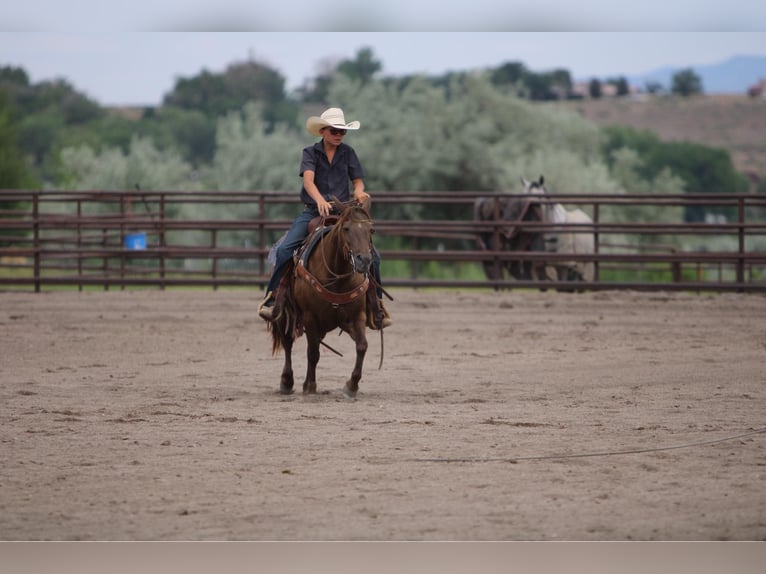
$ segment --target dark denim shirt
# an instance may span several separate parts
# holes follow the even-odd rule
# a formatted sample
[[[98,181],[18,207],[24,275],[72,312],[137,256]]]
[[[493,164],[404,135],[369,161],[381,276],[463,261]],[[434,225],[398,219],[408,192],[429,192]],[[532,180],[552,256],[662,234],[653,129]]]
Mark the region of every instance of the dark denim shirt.
[[[323,196],[329,201],[334,195],[341,201],[347,201],[351,198],[350,193],[350,181],[364,177],[364,171],[354,149],[347,144],[341,143],[336,151],[331,165],[323,149],[322,140],[312,145],[303,149],[299,175],[303,177],[304,171],[315,171],[314,181]],[[316,205],[314,201],[303,186],[301,192],[301,198],[304,203],[310,205]]]

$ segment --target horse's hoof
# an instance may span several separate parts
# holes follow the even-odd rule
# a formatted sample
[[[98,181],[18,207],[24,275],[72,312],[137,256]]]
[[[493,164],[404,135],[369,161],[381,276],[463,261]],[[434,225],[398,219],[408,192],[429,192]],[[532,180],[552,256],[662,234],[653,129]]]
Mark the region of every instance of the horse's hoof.
[[[290,387],[282,385],[280,388],[279,392],[284,395],[288,395],[293,394],[294,391],[292,387]]]
[[[354,401],[356,400],[356,392],[350,390],[346,387],[343,387],[342,390],[343,395],[347,400]]]

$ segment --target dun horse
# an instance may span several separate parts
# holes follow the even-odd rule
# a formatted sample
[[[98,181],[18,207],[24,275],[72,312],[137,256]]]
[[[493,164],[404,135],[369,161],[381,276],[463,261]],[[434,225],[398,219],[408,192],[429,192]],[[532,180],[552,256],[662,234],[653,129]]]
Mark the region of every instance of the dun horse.
[[[356,202],[345,204],[336,201],[336,209],[341,209],[335,224],[318,227],[308,238],[302,250],[296,257],[293,271],[285,273],[275,309],[275,321],[269,325],[272,335],[274,353],[284,349],[285,359],[280,381],[280,392],[287,395],[293,392],[292,350],[294,341],[305,333],[307,340],[307,367],[303,390],[304,394],[317,393],[316,369],[320,356],[320,347],[326,334],[338,328],[350,335],[356,345],[356,358],[353,370],[342,391],[347,397],[354,398],[357,392],[368,345],[366,334],[368,318],[368,289],[374,289],[371,278],[373,222],[366,207]]]

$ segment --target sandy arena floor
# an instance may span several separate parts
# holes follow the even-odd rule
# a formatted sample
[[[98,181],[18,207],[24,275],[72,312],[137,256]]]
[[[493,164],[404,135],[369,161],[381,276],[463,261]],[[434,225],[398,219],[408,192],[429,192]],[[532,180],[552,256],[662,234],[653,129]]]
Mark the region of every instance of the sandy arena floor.
[[[256,312],[260,291],[147,291],[0,293],[0,540],[765,540],[766,529],[766,296],[612,292],[584,293],[401,290],[389,306],[396,323],[386,332],[383,368],[379,370],[380,338],[373,332],[357,401],[347,401],[340,392],[353,363],[351,339],[331,333],[326,340],[346,356],[323,352],[318,371],[319,395],[304,397],[300,392],[305,364],[305,339],[296,344],[296,394],[284,397],[277,392],[282,356],[272,357],[270,337]]]

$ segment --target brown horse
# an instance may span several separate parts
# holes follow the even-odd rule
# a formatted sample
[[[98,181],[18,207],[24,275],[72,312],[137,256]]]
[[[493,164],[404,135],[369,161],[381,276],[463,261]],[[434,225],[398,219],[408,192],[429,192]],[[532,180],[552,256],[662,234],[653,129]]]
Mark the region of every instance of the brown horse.
[[[320,355],[319,347],[327,333],[338,328],[349,334],[356,344],[356,359],[353,370],[342,391],[347,397],[354,398],[357,393],[367,347],[366,326],[368,319],[368,289],[372,287],[370,277],[373,252],[372,236],[374,229],[367,207],[355,202],[345,204],[335,201],[340,213],[335,224],[318,227],[307,239],[303,252],[296,256],[293,271],[286,272],[281,287],[284,297],[278,295],[274,322],[269,324],[273,342],[273,352],[284,350],[285,360],[280,382],[280,392],[287,395],[293,392],[292,346],[295,340],[305,333],[307,340],[307,369],[303,389],[304,394],[316,393],[316,368]]]

